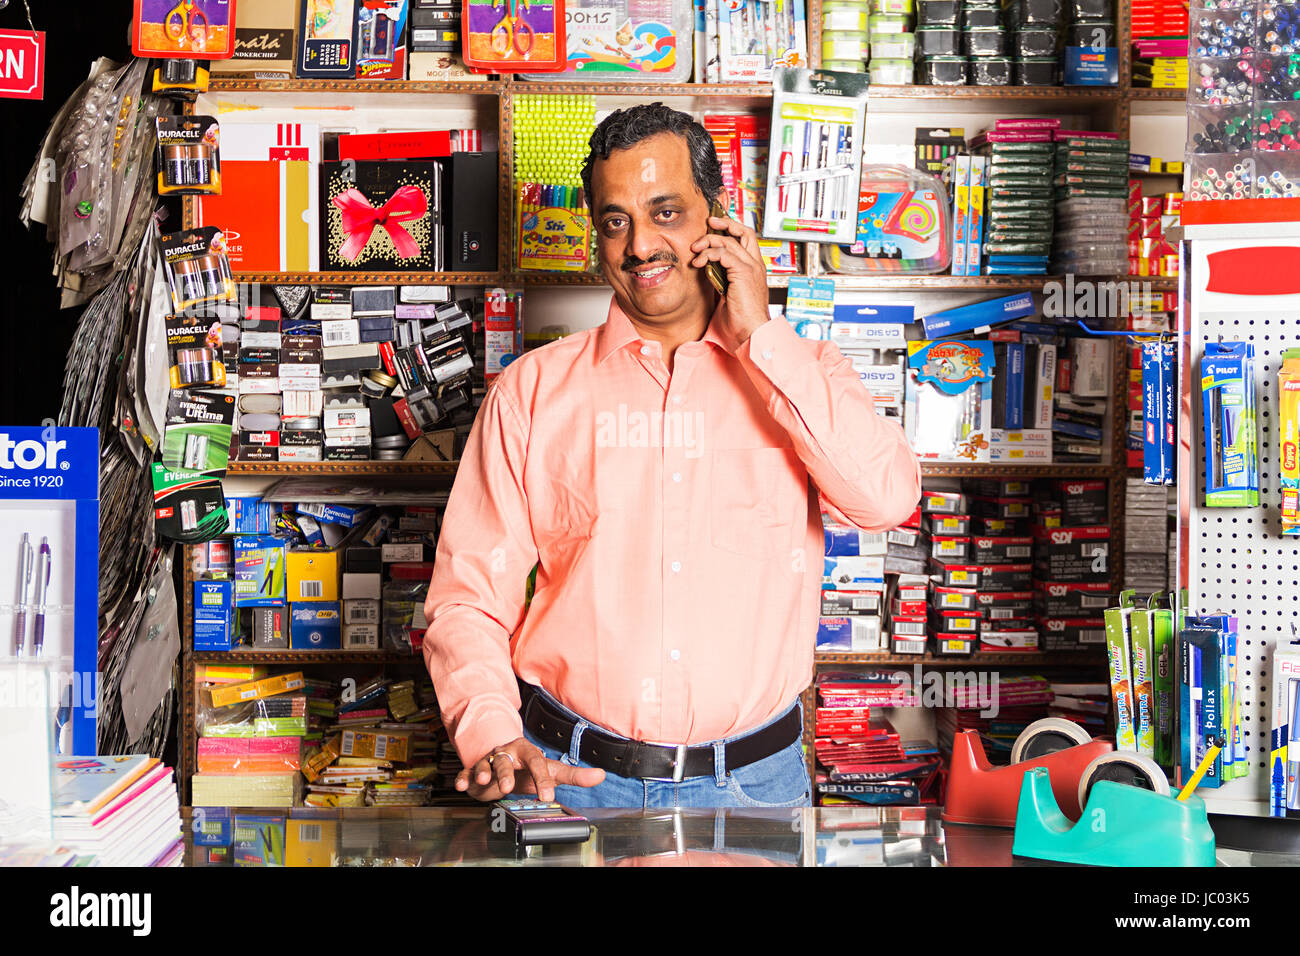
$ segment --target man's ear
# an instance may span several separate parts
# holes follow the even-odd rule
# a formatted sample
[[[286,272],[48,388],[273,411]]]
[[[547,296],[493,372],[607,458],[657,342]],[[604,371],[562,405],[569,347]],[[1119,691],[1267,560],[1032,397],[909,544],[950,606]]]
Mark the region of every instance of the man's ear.
[[[717,193],[715,200],[724,212],[724,214],[729,214],[730,197],[728,192],[724,186]]]

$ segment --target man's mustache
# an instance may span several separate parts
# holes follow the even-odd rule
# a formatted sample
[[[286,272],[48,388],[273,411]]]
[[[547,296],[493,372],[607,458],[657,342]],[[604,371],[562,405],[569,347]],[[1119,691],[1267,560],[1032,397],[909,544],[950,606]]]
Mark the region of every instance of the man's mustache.
[[[649,259],[644,260],[632,255],[625,256],[620,270],[630,272],[644,265],[655,263],[666,263],[672,265],[678,264],[679,258],[669,249],[654,253]]]

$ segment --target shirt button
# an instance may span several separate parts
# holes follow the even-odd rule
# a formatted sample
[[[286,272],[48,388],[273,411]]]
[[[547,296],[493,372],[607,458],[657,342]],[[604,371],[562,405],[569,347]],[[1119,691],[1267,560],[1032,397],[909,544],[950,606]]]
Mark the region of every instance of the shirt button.
[[[649,356],[652,351],[651,346],[645,345],[640,348],[640,353],[644,356]]]
[[[771,360],[773,354],[771,350],[764,350],[762,353],[762,358],[765,360]]]
[[[671,660],[675,661],[679,660],[680,656],[680,651],[676,649],[672,649],[669,654]]]
[[[681,563],[677,561],[673,561],[671,565],[672,572],[679,572],[681,569]]]
[[[672,480],[678,484],[682,479],[682,475],[678,472],[672,473]]]
[[[674,396],[673,399],[674,404],[680,405],[683,404],[684,400],[683,396]]]

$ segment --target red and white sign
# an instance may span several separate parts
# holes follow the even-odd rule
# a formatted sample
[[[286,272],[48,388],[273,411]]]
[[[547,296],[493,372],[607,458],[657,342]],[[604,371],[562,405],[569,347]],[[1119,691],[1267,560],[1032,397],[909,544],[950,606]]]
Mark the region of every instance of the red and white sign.
[[[0,98],[42,99],[45,74],[45,32],[0,30]]]

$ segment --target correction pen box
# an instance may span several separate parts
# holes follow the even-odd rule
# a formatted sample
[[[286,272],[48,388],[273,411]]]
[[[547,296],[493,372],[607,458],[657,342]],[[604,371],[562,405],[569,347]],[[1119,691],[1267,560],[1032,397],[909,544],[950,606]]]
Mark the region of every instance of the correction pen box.
[[[37,608],[44,604],[44,642],[40,658],[67,678],[62,689],[51,689],[49,727],[55,727],[59,694],[72,691],[72,717],[54,742],[61,754],[98,755],[96,732],[98,693],[96,688],[99,596],[99,433],[95,428],[47,427],[0,427],[0,570],[6,591],[0,602],[0,630],[8,644],[0,656],[13,656],[17,603],[29,605],[24,633],[24,658],[33,654]],[[21,667],[0,676],[0,700],[18,700],[23,687],[3,686],[7,680],[24,680]],[[24,599],[24,567],[31,568]]]

